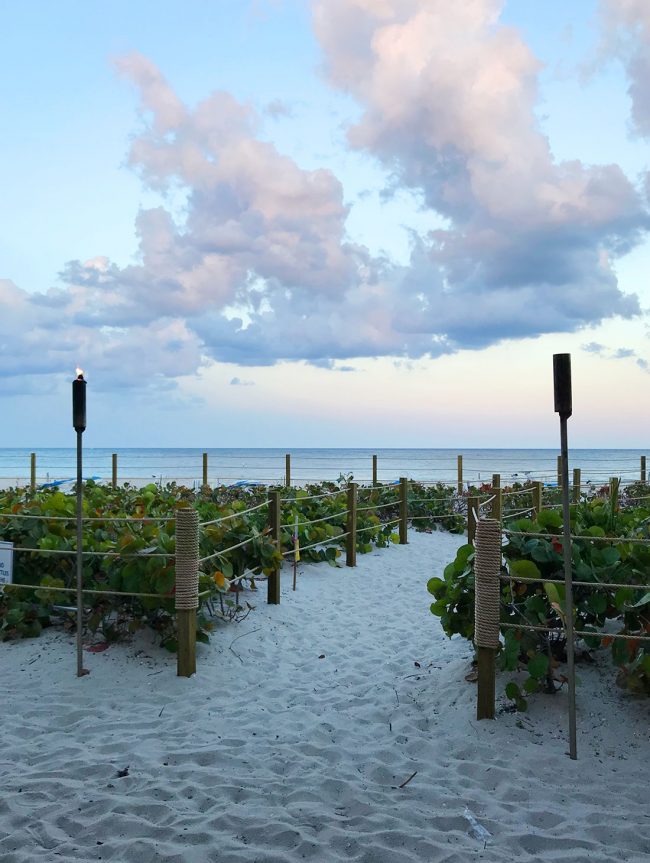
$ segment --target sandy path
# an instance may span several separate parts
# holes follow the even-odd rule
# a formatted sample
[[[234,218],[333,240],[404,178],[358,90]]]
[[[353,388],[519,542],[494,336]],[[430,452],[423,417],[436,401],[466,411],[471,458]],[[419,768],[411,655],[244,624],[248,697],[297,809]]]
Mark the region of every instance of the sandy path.
[[[0,645],[2,748],[0,756],[0,859],[5,863],[52,861],[279,863],[351,861],[385,863],[492,861],[643,861],[650,850],[648,702],[626,697],[592,667],[580,672],[578,762],[566,758],[564,696],[536,698],[528,715],[501,714],[496,722],[475,722],[475,687],[463,680],[472,651],[463,641],[447,641],[429,610],[425,581],[452,557],[459,537],[412,535],[410,544],[361,556],[356,570],[304,565],[297,594],[286,575],[280,607],[266,607],[261,590],[256,609],[243,624],[222,628],[198,654],[199,673],[190,680],[175,678],[175,660],[146,641],[85,657],[92,675],[77,681],[73,645],[69,637],[51,633],[35,641]],[[479,838],[472,826],[472,816],[492,836]],[[417,771],[405,788],[397,787]]]

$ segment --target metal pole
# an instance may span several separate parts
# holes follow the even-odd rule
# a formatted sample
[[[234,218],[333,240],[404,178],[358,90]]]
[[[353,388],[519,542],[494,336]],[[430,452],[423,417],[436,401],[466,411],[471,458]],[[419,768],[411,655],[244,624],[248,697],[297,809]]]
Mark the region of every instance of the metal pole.
[[[567,643],[566,647],[567,659],[569,706],[569,751],[571,759],[577,760],[576,729],[576,704],[575,681],[574,646],[573,598],[572,587],[572,561],[570,531],[570,520],[568,454],[567,417],[560,417],[560,424],[562,461],[562,495],[563,517],[563,547],[565,582],[565,602]]]
[[[559,479],[562,490],[563,524],[563,549],[565,584],[565,620],[569,709],[569,752],[571,759],[576,760],[577,756],[576,737],[576,704],[575,681],[572,564],[570,523],[568,445],[567,421],[572,414],[571,360],[570,354],[555,354],[553,358],[555,411],[560,417],[561,454],[559,466],[561,475]]]
[[[83,649],[82,645],[83,627],[83,559],[82,512],[83,495],[82,464],[82,431],[77,431],[77,468],[76,491],[76,588],[77,592],[76,597],[77,606],[76,617],[76,624],[77,677],[82,677],[86,672],[83,667]]]

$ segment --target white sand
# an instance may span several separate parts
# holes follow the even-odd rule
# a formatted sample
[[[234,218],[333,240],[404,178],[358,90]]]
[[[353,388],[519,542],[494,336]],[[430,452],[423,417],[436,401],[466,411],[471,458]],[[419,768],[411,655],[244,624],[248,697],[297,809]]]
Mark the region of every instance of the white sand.
[[[295,863],[302,860],[401,863],[416,861],[643,861],[650,850],[648,702],[627,696],[614,686],[612,675],[581,669],[577,763],[566,757],[566,695],[536,697],[528,715],[504,713],[494,721],[475,721],[475,685],[465,682],[471,650],[462,640],[447,640],[429,609],[426,579],[450,559],[461,539],[444,534],[411,536],[411,544],[360,556],[357,570],[304,565],[297,594],[284,575],[282,605],[268,608],[260,590],[254,612],[241,624],[221,628],[209,646],[199,646],[198,674],[190,680],[175,677],[175,659],[146,641],[84,656],[92,674],[78,681],[71,637],[51,632],[36,640],[0,645],[2,746],[0,757],[0,859],[5,863],[44,861],[218,861],[224,863]],[[405,788],[396,787],[417,771]]]

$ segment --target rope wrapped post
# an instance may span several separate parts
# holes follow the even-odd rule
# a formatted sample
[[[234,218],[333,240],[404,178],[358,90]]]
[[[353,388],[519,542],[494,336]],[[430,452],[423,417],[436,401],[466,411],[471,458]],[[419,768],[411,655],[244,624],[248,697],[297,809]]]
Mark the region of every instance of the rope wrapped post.
[[[542,510],[543,483],[541,481],[537,481],[534,485],[533,490],[533,517],[537,519]]]
[[[399,544],[408,544],[407,533],[408,507],[408,478],[401,477],[399,481],[400,485],[399,494],[400,494],[399,507]]]
[[[581,480],[581,468],[574,468],[573,473],[573,504],[579,504],[580,500]]]
[[[640,457],[640,480],[642,483],[646,483],[646,456],[644,455]]]
[[[346,532],[348,533],[346,540],[346,566],[351,567],[356,566],[357,526],[357,483],[350,483],[348,487],[347,496],[347,507],[348,511]]]
[[[289,488],[291,485],[291,456],[288,452],[285,456],[285,487]]]
[[[208,453],[203,451],[202,458],[202,487],[205,491],[209,488],[208,481]]]
[[[117,487],[118,460],[117,453],[112,453],[112,473],[111,486],[114,491]]]
[[[499,473],[494,473],[492,479],[492,490],[494,498],[492,502],[491,513],[491,517],[500,523],[502,519],[502,499],[501,478]]]
[[[461,495],[463,491],[463,456],[458,454],[457,459],[457,494]]]
[[[177,676],[190,677],[196,672],[196,617],[199,604],[198,595],[199,520],[197,511],[192,508],[185,508],[176,510],[175,600],[178,645],[177,662]]]
[[[30,489],[32,493],[36,491],[36,453],[31,453],[30,458]]]
[[[476,549],[474,565],[475,579],[475,631],[474,640],[477,652],[478,674],[477,719],[495,719],[495,658],[499,645],[500,601],[501,541],[501,527],[499,522],[493,519],[483,519],[478,522],[476,530]]]
[[[378,486],[377,469],[377,455],[372,455],[372,486]]]
[[[269,520],[270,536],[275,543],[279,552],[281,552],[281,503],[279,491],[271,491],[269,494]],[[280,567],[278,564],[269,575],[267,582],[267,604],[280,604]]]
[[[479,498],[474,496],[467,499],[467,508],[468,506],[467,518],[468,543],[474,545],[476,533],[476,522],[479,509]]]

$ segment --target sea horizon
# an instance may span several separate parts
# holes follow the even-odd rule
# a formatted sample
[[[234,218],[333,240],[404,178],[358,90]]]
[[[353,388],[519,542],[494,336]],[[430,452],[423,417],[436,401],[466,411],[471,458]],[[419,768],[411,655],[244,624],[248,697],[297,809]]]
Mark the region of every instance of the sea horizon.
[[[557,479],[557,448],[403,447],[207,447],[90,447],[83,450],[83,478],[111,482],[113,453],[117,455],[118,483],[175,482],[192,486],[201,485],[203,477],[203,453],[207,453],[209,485],[229,485],[241,482],[280,484],[285,481],[286,455],[290,454],[291,484],[296,485],[351,478],[362,484],[373,480],[373,456],[377,455],[377,481],[394,482],[403,476],[416,481],[456,485],[458,480],[458,455],[462,456],[463,484],[491,481],[493,473],[501,474],[503,486],[516,481],[540,480],[552,486]],[[30,480],[32,452],[36,457],[36,485],[72,481],[76,473],[76,449],[72,447],[6,447],[0,450],[0,481],[3,486],[24,484]],[[581,468],[582,482],[601,483],[616,475],[626,484],[640,478],[641,458],[647,452],[640,448],[575,448],[569,450],[569,469]]]

